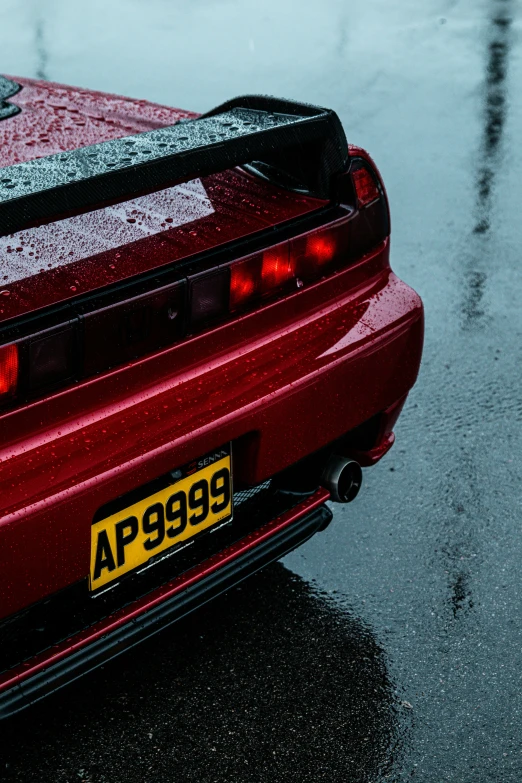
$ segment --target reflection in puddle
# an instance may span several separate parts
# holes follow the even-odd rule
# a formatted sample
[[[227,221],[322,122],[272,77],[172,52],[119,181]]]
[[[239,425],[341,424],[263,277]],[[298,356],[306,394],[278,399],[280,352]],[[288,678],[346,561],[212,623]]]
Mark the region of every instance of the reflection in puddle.
[[[98,781],[273,781],[376,781],[390,772],[399,747],[394,690],[387,673],[384,654],[368,627],[345,613],[280,564],[275,564],[166,632],[2,727],[6,749],[15,741],[16,751],[0,751],[0,769],[8,762],[7,780],[27,781],[37,769],[39,783],[75,780]]]

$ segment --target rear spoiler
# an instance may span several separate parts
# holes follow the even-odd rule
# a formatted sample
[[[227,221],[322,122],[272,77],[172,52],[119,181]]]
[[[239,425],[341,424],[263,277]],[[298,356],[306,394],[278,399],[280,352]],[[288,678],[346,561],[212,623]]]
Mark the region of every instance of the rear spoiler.
[[[194,120],[183,120],[174,125],[0,168],[0,236],[5,236],[32,225],[52,220],[108,202],[127,199],[185,181],[256,161],[283,173],[311,195],[327,200],[336,200],[336,179],[348,168],[348,145],[340,120],[334,111],[305,104],[262,96],[242,96],[229,101]]]

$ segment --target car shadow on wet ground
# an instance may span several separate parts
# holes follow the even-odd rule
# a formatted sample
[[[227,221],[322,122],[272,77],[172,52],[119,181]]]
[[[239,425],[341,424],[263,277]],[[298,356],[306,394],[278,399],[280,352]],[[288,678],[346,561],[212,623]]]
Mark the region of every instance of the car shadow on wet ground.
[[[216,781],[373,781],[390,772],[401,751],[400,708],[387,672],[385,655],[369,628],[280,564],[275,564],[186,619],[70,687],[3,724],[0,757],[0,777],[10,781],[29,781],[150,782],[181,780]]]

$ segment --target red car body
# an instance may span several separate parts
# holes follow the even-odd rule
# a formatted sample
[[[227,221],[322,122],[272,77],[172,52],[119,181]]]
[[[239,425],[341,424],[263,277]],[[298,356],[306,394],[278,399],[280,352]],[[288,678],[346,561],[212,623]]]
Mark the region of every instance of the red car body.
[[[329,522],[324,504],[330,495],[317,478],[316,462],[335,449],[369,466],[382,457],[393,443],[393,426],[418,373],[423,341],[423,312],[420,297],[390,270],[388,230],[328,273],[268,298],[135,358],[123,355],[119,364],[5,406],[0,415],[0,648],[15,650],[0,667],[0,714],[9,715],[143,638],[249,573],[292,548]],[[191,257],[222,249],[232,261],[238,244],[264,237],[264,252],[285,242],[292,254],[307,235],[321,236],[321,216],[311,229],[305,221],[324,213],[325,200],[289,190],[238,168],[201,178],[195,185],[173,187],[160,206],[155,193],[26,228],[0,239],[3,281],[0,293],[0,325],[7,329],[0,345],[8,345],[18,326],[108,289],[113,290]],[[169,472],[231,442],[235,494],[266,486],[273,477],[292,502],[268,508],[265,517],[206,553],[121,600],[112,599],[97,615],[88,606],[100,600],[87,595],[92,522],[100,508]],[[195,115],[161,106],[48,83],[17,79],[22,88],[8,102],[22,110],[0,121],[0,168],[165,126]],[[365,151],[351,145],[348,154],[376,180],[382,208],[387,210],[386,196],[375,165]],[[354,204],[348,218],[329,216],[325,224],[345,225],[358,211]],[[312,484],[294,491],[300,464]],[[110,355],[111,319],[94,327],[104,333]],[[39,646],[33,639],[38,622],[47,629]],[[62,626],[57,618],[67,614],[76,619]],[[88,346],[82,353],[85,367],[90,363]]]

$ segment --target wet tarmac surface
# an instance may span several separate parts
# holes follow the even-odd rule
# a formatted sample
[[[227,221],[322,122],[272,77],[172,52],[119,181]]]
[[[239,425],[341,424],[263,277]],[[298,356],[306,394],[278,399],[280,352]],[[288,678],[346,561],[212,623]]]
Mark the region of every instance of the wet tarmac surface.
[[[98,0],[83,9],[61,1],[27,5],[6,2],[0,7],[1,71],[58,80],[204,110],[235,94],[258,91],[306,100],[337,109],[350,140],[372,152],[387,185],[392,211],[392,261],[395,271],[422,294],[426,308],[426,343],[422,372],[397,427],[397,444],[381,464],[366,472],[363,490],[354,505],[336,508],[332,525],[299,550],[172,629],[1,727],[0,777],[10,781],[294,781],[518,781],[522,778],[522,591],[518,574],[522,557],[520,470],[522,403],[520,384],[522,343],[520,239],[522,92],[521,6],[513,0],[485,0],[304,2],[115,2],[108,9]]]

